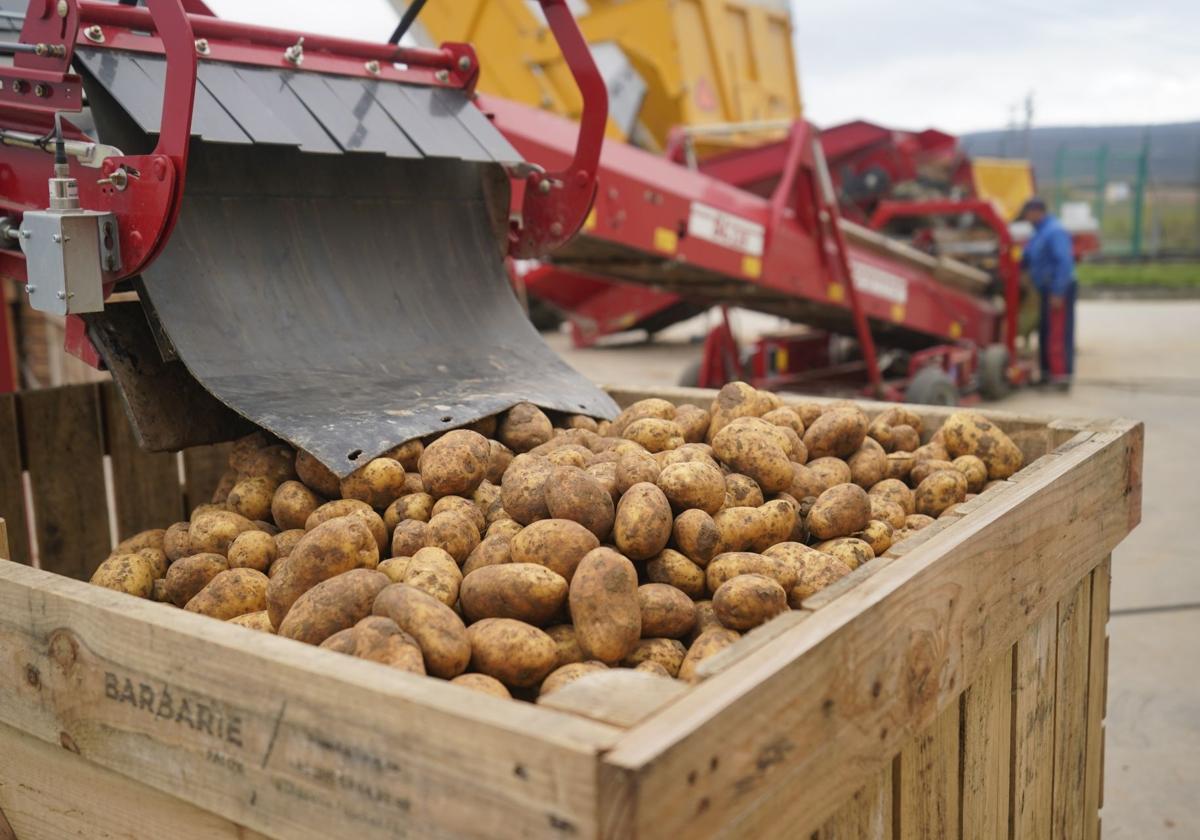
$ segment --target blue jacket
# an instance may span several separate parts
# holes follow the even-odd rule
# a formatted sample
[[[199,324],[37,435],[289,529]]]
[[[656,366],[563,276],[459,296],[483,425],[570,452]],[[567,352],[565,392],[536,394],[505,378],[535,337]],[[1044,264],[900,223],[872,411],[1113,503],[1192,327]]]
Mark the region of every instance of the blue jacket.
[[[1034,235],[1024,247],[1021,264],[1030,274],[1034,286],[1040,293],[1061,296],[1066,294],[1075,282],[1073,248],[1070,234],[1054,216],[1046,215],[1036,226]]]

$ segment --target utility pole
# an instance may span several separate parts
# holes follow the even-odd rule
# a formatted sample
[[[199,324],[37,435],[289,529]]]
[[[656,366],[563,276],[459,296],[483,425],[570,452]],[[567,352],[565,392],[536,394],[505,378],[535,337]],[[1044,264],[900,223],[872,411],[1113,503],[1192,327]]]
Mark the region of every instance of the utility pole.
[[[1034,114],[1034,91],[1030,90],[1026,95],[1024,101],[1024,113],[1025,117],[1023,130],[1023,157],[1028,160],[1031,159],[1031,133]]]

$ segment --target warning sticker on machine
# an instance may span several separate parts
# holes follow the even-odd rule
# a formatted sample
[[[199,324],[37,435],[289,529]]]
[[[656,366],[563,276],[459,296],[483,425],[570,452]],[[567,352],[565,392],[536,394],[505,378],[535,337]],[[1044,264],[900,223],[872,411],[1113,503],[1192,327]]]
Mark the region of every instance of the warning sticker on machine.
[[[723,212],[712,207],[698,202],[693,202],[690,208],[688,227],[688,235],[700,238],[745,254],[761,256],[763,252],[765,230],[763,226],[740,217]]]
[[[855,290],[901,305],[907,303],[908,287],[906,279],[874,265],[851,259],[851,268]]]

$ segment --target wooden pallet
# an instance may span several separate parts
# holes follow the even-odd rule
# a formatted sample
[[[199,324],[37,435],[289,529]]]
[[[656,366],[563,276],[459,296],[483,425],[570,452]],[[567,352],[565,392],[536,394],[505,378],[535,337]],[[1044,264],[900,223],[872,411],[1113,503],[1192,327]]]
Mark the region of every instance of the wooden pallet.
[[[60,573],[87,575],[119,533],[172,519],[141,520],[144,504],[182,510],[184,477],[163,458],[130,451],[111,392],[84,385],[0,401],[0,504],[14,558],[26,559],[29,508],[43,569],[0,560],[0,836],[29,840],[65,837],[551,837],[1086,838],[1099,836],[1110,552],[1140,519],[1142,426],[1129,422],[1054,421],[990,412],[1025,450],[1030,466],[968,504],[964,516],[929,527],[708,662],[701,684],[653,692],[633,671],[614,671],[560,690],[552,707],[504,701],[84,584]],[[114,522],[100,516],[106,483],[111,490]],[[674,390],[668,398],[711,400],[709,392]],[[936,424],[947,411],[927,408],[927,420]],[[617,391],[621,403],[646,395]]]

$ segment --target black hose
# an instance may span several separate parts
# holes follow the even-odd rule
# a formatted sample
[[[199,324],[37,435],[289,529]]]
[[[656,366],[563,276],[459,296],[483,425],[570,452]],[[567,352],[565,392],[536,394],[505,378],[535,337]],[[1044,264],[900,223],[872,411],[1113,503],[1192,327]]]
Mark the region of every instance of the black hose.
[[[405,11],[396,28],[389,39],[388,43],[393,44],[399,44],[402,38],[412,26],[427,0],[413,0]]]

